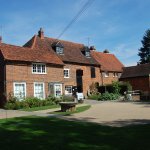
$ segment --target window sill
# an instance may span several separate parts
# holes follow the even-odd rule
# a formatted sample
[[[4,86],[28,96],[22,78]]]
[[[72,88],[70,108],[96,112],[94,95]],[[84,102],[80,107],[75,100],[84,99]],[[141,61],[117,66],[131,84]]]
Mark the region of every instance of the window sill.
[[[43,74],[48,74],[46,73],[33,73],[32,71],[32,74],[38,74],[42,75]]]
[[[63,77],[66,78],[70,78],[68,77]]]

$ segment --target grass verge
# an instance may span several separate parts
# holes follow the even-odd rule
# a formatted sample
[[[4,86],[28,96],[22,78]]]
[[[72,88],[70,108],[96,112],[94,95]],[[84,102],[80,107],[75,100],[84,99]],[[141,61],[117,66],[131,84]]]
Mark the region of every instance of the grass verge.
[[[55,114],[66,115],[64,116],[69,115],[76,113],[78,113],[88,110],[91,106],[92,105],[87,105],[85,106],[80,106],[76,108],[76,111],[70,112],[64,112],[58,111],[50,112],[50,114]]]
[[[49,106],[42,106],[38,107],[28,108],[21,109],[19,110],[28,111],[33,111],[44,110],[48,109],[59,108],[61,106],[59,105],[51,105]]]

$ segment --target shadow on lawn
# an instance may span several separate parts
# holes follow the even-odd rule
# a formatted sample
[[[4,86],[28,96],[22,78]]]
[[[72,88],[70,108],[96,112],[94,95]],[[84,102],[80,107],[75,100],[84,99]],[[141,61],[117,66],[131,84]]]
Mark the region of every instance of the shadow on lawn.
[[[119,127],[121,128],[104,126],[92,123],[67,121],[55,118],[33,117],[25,117],[23,118],[19,118],[4,120],[0,120],[0,146],[2,150],[20,150],[18,149],[25,150],[29,150],[33,149],[38,150],[49,150],[47,149],[56,150],[131,150],[129,149],[136,150],[148,150],[150,146],[149,137],[150,129],[150,125],[142,125]]]

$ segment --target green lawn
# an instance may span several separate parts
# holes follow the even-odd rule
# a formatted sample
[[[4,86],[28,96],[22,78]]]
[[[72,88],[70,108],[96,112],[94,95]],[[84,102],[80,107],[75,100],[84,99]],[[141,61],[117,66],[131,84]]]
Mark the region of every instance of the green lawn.
[[[76,111],[68,112],[63,112],[60,110],[61,111],[57,111],[51,112],[51,114],[55,114],[66,115],[70,115],[75,113],[79,113],[87,110],[91,107],[91,105],[87,105],[85,106],[78,106],[76,109]]]
[[[55,118],[35,117],[24,117],[20,118],[10,119],[4,120],[0,120],[0,149],[3,150],[149,150],[150,148],[149,136],[150,130],[150,125],[140,125],[124,127],[112,127],[104,126],[92,123],[78,122],[67,121]]]

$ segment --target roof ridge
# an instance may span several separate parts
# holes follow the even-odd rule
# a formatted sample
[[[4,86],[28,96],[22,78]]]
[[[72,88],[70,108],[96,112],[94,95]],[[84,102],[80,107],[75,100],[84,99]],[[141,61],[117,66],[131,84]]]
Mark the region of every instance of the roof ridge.
[[[37,39],[37,35],[34,35],[33,37],[33,41],[31,47],[32,50],[35,46],[36,41]]]
[[[72,43],[72,44],[85,45],[83,43],[79,43],[71,41],[70,41],[59,39],[48,37],[43,37],[45,38],[55,40],[65,42]]]

